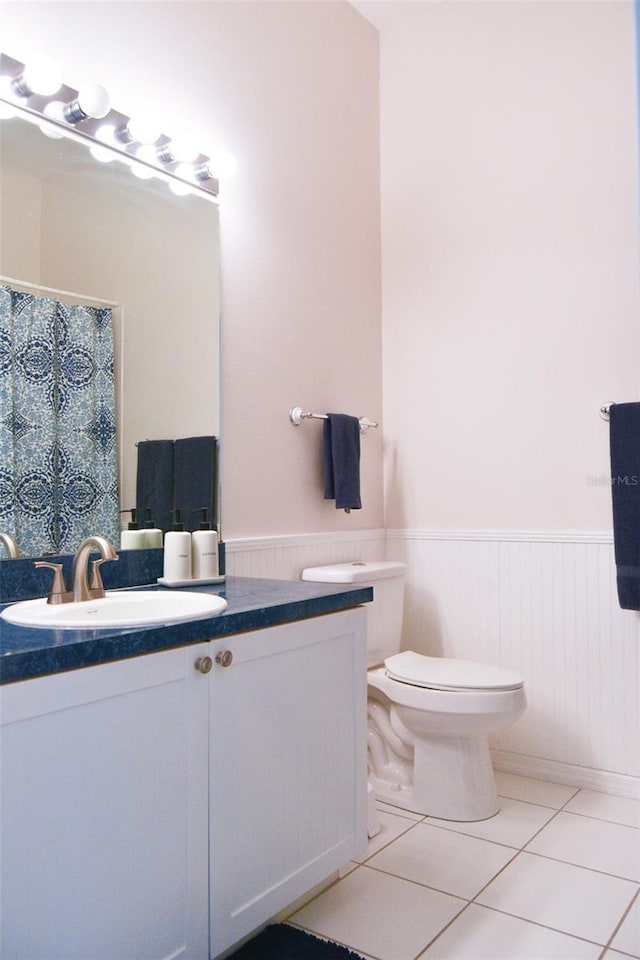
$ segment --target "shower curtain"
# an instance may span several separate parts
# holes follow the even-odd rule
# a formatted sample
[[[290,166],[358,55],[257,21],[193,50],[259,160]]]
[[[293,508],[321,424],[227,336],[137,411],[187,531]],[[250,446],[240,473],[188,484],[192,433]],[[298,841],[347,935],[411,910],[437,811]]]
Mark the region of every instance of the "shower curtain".
[[[86,536],[99,533],[118,545],[119,517],[113,338],[111,309],[58,302],[50,297],[21,292],[3,284],[0,288],[0,530],[14,534],[22,553],[30,556],[74,551]]]

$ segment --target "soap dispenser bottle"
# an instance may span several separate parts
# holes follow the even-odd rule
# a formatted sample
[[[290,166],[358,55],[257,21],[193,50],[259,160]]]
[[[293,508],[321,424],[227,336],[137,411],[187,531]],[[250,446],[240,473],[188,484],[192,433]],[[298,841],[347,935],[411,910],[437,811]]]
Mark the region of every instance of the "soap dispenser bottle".
[[[136,519],[136,512],[135,508],[130,508],[132,509],[120,511],[122,513],[131,513],[131,520],[128,524],[126,529],[121,532],[120,543],[121,549],[143,549],[146,545],[144,531],[140,530],[139,525]]]
[[[184,530],[184,525],[181,519],[181,511],[177,509],[174,512],[174,522],[171,530],[165,535],[164,548],[164,579],[168,581],[184,581],[192,578],[191,540],[191,533]]]
[[[207,508],[201,508],[193,512],[202,514],[202,519],[199,525],[199,529],[192,533],[192,569],[194,579],[213,579],[219,577],[218,552],[218,536],[217,531],[211,529],[211,525],[208,520],[208,513]]]
[[[148,548],[161,548],[163,545],[163,531],[156,527],[151,515],[151,509],[147,508],[145,511],[147,518],[144,524],[145,546]]]

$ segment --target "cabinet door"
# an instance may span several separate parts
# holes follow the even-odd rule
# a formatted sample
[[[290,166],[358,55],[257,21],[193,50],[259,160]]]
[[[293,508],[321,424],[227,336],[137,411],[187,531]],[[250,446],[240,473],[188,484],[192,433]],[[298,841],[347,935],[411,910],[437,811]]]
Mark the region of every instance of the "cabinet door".
[[[214,957],[316,885],[364,849],[366,842],[366,660],[365,611],[358,609],[214,641],[211,651],[229,650],[234,657],[229,667],[215,666],[210,676],[211,910],[211,948]]]
[[[0,954],[4,960],[157,960],[161,958],[204,960],[208,952],[207,746],[208,679],[193,668],[196,657],[210,653],[208,643],[4,686],[0,690],[0,751],[1,905]]]

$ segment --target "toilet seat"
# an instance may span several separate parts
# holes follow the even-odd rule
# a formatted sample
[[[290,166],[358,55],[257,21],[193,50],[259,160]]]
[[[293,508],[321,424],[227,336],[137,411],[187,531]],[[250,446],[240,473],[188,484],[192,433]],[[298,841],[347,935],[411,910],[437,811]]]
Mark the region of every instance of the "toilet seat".
[[[385,659],[385,673],[389,678],[408,685],[443,691],[484,691],[491,692],[515,690],[522,688],[524,683],[523,678],[515,671],[497,666],[462,660],[425,656],[412,651],[405,651]]]

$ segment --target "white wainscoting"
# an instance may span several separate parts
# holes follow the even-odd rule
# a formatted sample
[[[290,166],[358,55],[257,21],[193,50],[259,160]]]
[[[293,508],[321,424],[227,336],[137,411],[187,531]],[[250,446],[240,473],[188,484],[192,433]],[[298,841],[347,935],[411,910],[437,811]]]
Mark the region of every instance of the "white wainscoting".
[[[227,571],[230,575],[291,580],[298,580],[304,567],[358,560],[375,560],[384,559],[385,543],[385,530],[365,530],[352,533],[339,533],[296,535],[232,540],[226,542],[226,561]]]
[[[398,559],[408,564],[403,645],[425,653],[484,661],[517,668],[525,678],[529,706],[521,721],[493,741],[494,764],[500,769],[626,796],[640,797],[640,614],[618,608],[612,540],[608,534],[386,530],[234,540],[227,543],[227,571],[233,575],[297,580],[304,566],[353,560]]]
[[[618,608],[612,541],[610,535],[540,533],[388,531],[386,557],[408,563],[403,645],[428,654],[479,660],[514,667],[524,676],[529,706],[518,724],[494,739],[494,764],[501,769],[629,796],[640,796],[640,615]]]

